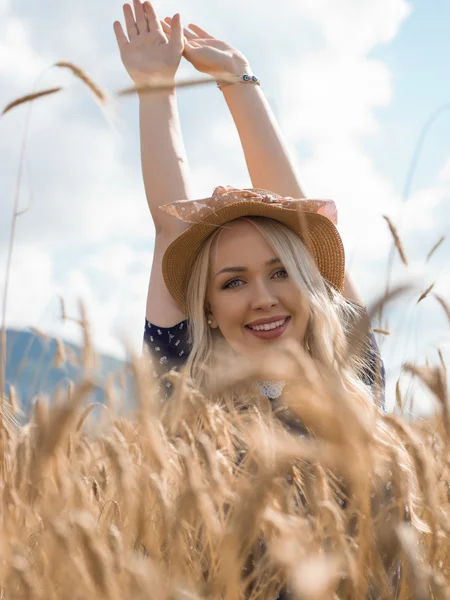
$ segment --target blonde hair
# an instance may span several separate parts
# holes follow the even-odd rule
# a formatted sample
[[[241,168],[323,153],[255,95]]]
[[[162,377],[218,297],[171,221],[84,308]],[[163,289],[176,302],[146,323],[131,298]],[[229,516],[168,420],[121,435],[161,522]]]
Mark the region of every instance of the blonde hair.
[[[361,373],[368,365],[364,362],[363,352],[356,353],[351,363],[346,362],[349,335],[360,311],[356,306],[350,304],[324,280],[311,256],[300,237],[288,227],[274,220],[263,217],[245,217],[237,220],[245,220],[255,225],[281,261],[300,296],[308,298],[310,315],[305,335],[305,346],[312,359],[329,368],[338,366],[342,382],[347,391],[368,396],[368,390],[360,378]],[[211,247],[224,228],[219,228],[205,242],[195,260],[187,287],[187,314],[189,321],[189,341],[193,345],[186,366],[189,375],[199,389],[204,388],[209,369],[213,364],[213,353],[215,346],[223,337],[221,333],[209,327],[207,321],[207,289]]]

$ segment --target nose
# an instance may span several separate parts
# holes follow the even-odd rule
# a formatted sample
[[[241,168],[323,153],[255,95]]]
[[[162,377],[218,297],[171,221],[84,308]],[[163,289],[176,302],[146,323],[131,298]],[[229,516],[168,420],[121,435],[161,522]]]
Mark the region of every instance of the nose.
[[[252,310],[266,310],[270,309],[278,304],[278,299],[271,286],[264,279],[259,281],[255,282],[252,292]]]

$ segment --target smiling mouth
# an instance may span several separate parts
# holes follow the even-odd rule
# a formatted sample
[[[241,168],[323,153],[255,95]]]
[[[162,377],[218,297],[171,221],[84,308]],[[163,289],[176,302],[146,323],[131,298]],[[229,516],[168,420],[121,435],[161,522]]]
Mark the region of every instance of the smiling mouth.
[[[268,340],[276,338],[282,335],[286,329],[290,321],[291,317],[290,316],[283,319],[270,323],[261,325],[253,326],[246,325],[245,328],[254,336],[264,340]]]
[[[252,330],[255,331],[269,331],[277,328],[282,326],[286,321],[288,317],[285,318],[271,323],[260,325],[252,326],[248,325],[247,327]]]

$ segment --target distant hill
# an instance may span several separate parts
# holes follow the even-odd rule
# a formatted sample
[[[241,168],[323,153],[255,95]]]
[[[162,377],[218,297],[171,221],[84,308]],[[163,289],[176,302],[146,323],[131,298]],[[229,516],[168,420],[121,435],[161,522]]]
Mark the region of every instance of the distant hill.
[[[45,394],[51,397],[59,386],[67,386],[69,380],[76,382],[82,378],[81,366],[77,362],[81,357],[81,348],[74,344],[67,342],[63,342],[67,351],[66,356],[72,358],[72,363],[69,359],[57,366],[56,359],[58,352],[56,339],[47,338],[28,330],[22,330],[8,329],[7,335],[6,371],[7,396],[10,384],[14,386],[21,402],[21,408],[28,417],[34,398],[40,394]],[[106,401],[106,396],[101,387],[105,382],[108,374],[113,373],[123,372],[125,366],[123,362],[112,357],[98,354],[98,369],[96,373],[96,382],[100,387],[93,395],[92,400],[102,402]],[[131,383],[128,376],[126,386],[130,394],[132,389]]]

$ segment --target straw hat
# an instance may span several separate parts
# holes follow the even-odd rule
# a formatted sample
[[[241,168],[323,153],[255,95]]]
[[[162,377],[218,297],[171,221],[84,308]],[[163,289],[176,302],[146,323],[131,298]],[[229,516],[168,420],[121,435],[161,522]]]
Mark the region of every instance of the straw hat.
[[[192,267],[203,243],[218,227],[238,218],[255,216],[266,217],[282,223],[299,235],[315,261],[321,274],[336,290],[341,291],[344,283],[345,263],[344,247],[336,226],[337,212],[333,201],[284,198],[266,190],[254,189],[238,189],[227,187],[217,187],[210,198],[191,201],[177,201],[160,207],[160,209],[192,225],[172,242],[166,250],[162,262],[163,277],[169,292],[185,313],[186,311],[186,291]]]

